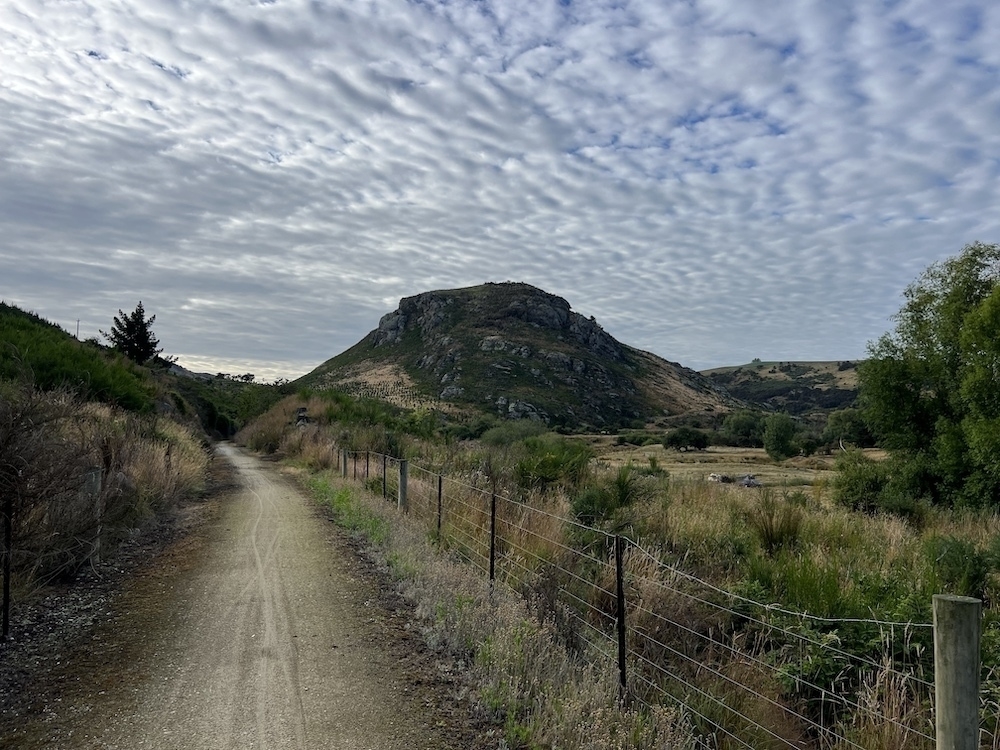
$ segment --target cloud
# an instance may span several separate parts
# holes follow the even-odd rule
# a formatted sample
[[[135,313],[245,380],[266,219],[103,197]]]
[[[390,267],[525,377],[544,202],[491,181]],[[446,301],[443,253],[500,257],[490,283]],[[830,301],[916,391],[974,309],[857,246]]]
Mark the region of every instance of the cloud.
[[[1000,165],[999,13],[983,1],[952,8],[929,2],[869,3],[637,2],[397,2],[123,2],[14,0],[0,11],[0,149],[0,294],[59,322],[81,318],[89,334],[140,298],[156,318],[163,345],[197,361],[317,364],[356,342],[404,295],[495,280],[523,280],[563,296],[622,340],[697,368],[769,358],[825,359],[862,356],[866,342],[885,331],[901,291],[924,267],[975,240],[996,240],[997,173]]]

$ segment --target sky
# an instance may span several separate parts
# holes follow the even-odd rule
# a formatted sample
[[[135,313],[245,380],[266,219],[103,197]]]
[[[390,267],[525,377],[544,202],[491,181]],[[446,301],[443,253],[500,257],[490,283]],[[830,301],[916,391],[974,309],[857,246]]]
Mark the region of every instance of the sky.
[[[4,0],[0,6],[0,297],[88,339],[142,302],[165,351],[191,370],[295,378],[358,342],[407,295],[501,281],[523,281],[560,296],[622,342],[696,369],[766,360],[832,360],[864,357],[868,343],[890,329],[904,290],[928,265],[958,254],[970,241],[1000,242],[1000,5],[990,0],[272,0]]]

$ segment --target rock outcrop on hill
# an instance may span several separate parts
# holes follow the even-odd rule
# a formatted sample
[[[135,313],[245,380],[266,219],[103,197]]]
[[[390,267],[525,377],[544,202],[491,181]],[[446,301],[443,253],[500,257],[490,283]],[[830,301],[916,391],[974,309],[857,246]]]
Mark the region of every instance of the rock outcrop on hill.
[[[340,387],[406,404],[485,410],[504,417],[539,419],[551,425],[611,427],[691,412],[726,411],[735,401],[699,373],[617,342],[593,319],[574,312],[566,300],[523,283],[500,283],[460,289],[429,292],[402,299],[398,308],[382,317],[377,328],[354,347],[327,362],[302,379],[303,384]]]

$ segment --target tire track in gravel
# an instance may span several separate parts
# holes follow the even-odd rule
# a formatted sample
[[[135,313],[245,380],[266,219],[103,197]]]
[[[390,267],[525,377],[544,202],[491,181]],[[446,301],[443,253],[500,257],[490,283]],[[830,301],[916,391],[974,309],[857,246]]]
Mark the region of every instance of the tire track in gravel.
[[[421,681],[399,663],[399,650],[388,647],[369,578],[358,573],[357,564],[330,543],[331,525],[319,517],[313,504],[289,481],[235,448],[221,445],[218,452],[238,470],[239,488],[223,499],[204,527],[173,556],[167,555],[122,596],[115,618],[95,636],[89,652],[77,657],[75,684],[45,705],[48,738],[30,747],[108,750],[416,750],[460,747],[460,738],[446,729],[453,724],[427,707],[442,704],[412,686]]]

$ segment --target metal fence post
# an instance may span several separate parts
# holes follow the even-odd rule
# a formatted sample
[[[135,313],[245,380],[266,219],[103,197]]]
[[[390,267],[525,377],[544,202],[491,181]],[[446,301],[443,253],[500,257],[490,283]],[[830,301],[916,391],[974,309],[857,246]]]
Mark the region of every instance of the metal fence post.
[[[936,739],[937,750],[977,750],[979,737],[980,673],[980,651],[982,604],[980,600],[968,597],[948,595],[933,595]]]
[[[443,476],[439,474],[437,478],[437,537],[439,548],[441,544],[442,520],[443,481]]]
[[[387,499],[387,461],[388,457],[387,454],[383,454],[382,459],[382,491],[383,499]]]
[[[496,493],[491,491],[490,518],[489,562],[489,579],[492,585],[495,580],[496,535]]]
[[[369,480],[370,451],[366,450],[365,455],[365,471],[364,476],[365,480]]]
[[[358,453],[354,451],[353,455],[352,470],[352,478],[356,481],[358,477]]]
[[[399,462],[399,476],[398,499],[398,508],[404,512],[408,510],[407,486],[408,476],[408,461],[402,458]]]
[[[614,549],[616,572],[616,592],[617,606],[616,621],[618,641],[618,663],[620,696],[623,701],[625,699],[627,686],[626,659],[626,606],[624,584],[623,558],[624,550],[624,539],[616,534],[614,538]]]
[[[340,452],[341,456],[341,468],[342,478],[346,479],[347,477],[348,453],[346,449],[342,449]]]

